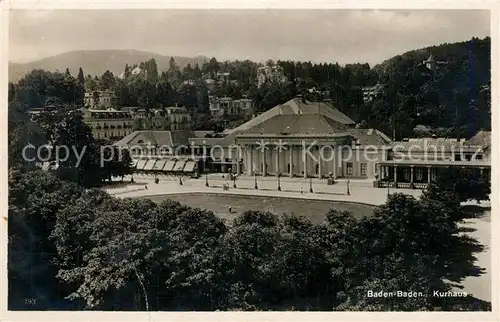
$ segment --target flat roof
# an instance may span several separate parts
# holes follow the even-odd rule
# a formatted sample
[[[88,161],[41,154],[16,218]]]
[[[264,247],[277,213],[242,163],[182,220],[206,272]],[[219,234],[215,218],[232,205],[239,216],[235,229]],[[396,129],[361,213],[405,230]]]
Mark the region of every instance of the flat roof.
[[[474,167],[491,167],[491,162],[484,160],[464,161],[442,160],[388,160],[384,161],[378,162],[378,164],[383,165],[408,165],[431,166],[453,166]]]

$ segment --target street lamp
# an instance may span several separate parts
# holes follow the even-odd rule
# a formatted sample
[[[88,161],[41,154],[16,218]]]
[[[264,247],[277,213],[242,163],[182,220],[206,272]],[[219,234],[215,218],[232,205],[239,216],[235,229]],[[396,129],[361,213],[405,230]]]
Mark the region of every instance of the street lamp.
[[[257,191],[258,189],[257,181],[257,177],[255,174],[254,177],[254,187]]]
[[[310,193],[313,193],[312,182],[312,178],[310,175],[309,178],[310,180],[309,181],[310,185],[309,190]]]
[[[206,181],[205,179],[205,186],[208,187],[209,187],[208,176],[208,174],[206,174],[205,177]]]
[[[348,178],[346,182],[347,186],[347,195],[350,195],[350,189],[349,184],[350,186],[350,181]]]
[[[278,172],[277,175],[278,185],[277,189],[279,190],[277,191],[281,191],[281,186],[280,181],[281,173]]]

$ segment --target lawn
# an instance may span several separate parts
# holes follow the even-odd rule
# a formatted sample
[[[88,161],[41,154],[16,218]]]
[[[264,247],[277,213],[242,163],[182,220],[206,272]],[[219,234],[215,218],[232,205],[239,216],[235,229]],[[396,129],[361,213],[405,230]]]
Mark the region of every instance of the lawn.
[[[374,207],[369,205],[356,203],[335,201],[307,200],[303,199],[287,198],[252,196],[225,195],[214,193],[194,193],[190,194],[165,195],[151,196],[146,197],[155,202],[160,202],[166,199],[174,200],[191,207],[197,207],[210,210],[219,216],[231,220],[239,214],[245,211],[250,210],[270,211],[276,214],[291,213],[298,215],[306,216],[314,223],[322,223],[325,219],[325,213],[332,208],[342,211],[350,211],[357,219],[366,216],[370,216]],[[229,213],[228,207],[232,207],[232,213]]]

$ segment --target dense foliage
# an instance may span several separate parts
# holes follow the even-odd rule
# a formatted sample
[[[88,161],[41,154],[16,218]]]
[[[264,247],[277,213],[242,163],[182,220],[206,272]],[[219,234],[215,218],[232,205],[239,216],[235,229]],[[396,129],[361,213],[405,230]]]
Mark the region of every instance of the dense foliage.
[[[34,167],[42,160],[46,160],[59,163],[56,173],[60,179],[71,181],[87,187],[99,186],[105,180],[109,180],[113,177],[122,177],[131,173],[131,157],[128,150],[120,150],[116,147],[110,146],[108,142],[102,142],[94,140],[90,128],[83,120],[82,112],[71,106],[63,105],[30,118],[25,109],[17,102],[9,102],[9,130],[8,134],[9,168],[15,168],[21,171],[25,171]]]
[[[168,200],[158,204],[142,199],[117,199],[98,189],[86,190],[73,184],[60,181],[51,174],[41,171],[19,172],[11,171],[9,181],[9,299],[11,308],[25,308],[24,299],[30,294],[38,294],[38,308],[72,308],[110,310],[390,310],[404,311],[425,310],[489,310],[488,304],[468,298],[413,297],[409,298],[370,298],[366,296],[369,290],[398,290],[431,293],[435,290],[446,290],[467,276],[479,274],[471,252],[481,250],[473,240],[458,234],[457,213],[462,211],[459,201],[441,200],[438,194],[427,193],[419,200],[403,194],[392,194],[385,204],[375,209],[373,216],[357,220],[349,213],[330,210],[322,224],[314,225],[307,218],[290,215],[277,216],[271,213],[258,211],[245,212],[230,223],[225,222],[209,211],[190,208]]]

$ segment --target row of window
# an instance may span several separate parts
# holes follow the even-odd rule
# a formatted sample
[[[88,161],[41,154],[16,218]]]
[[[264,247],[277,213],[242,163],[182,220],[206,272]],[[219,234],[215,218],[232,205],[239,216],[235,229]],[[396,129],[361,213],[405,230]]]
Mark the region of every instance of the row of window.
[[[367,163],[361,163],[359,164],[360,168],[360,176],[366,176],[367,174]],[[349,175],[353,175],[353,163],[349,162],[347,163],[346,164],[346,174]]]
[[[118,137],[124,137],[131,133],[130,131],[119,131],[115,132],[111,131],[108,137],[108,133],[106,132],[102,133],[98,132],[95,134],[97,139],[113,138]]]

